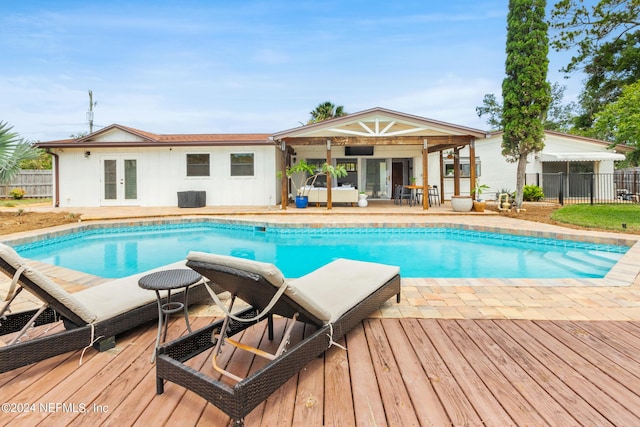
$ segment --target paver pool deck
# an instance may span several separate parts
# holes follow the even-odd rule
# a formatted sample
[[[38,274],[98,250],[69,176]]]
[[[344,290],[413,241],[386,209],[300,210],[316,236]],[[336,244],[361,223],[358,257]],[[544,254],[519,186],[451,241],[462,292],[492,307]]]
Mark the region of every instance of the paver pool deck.
[[[402,278],[402,300],[400,304],[387,302],[375,316],[388,318],[479,319],[580,320],[640,320],[640,243],[635,243],[604,279],[468,279]],[[303,210],[292,208],[282,211],[277,208],[231,207],[209,207],[192,209],[140,207],[113,207],[57,209],[49,207],[31,207],[30,211],[68,211],[79,215],[82,224],[118,221],[127,224],[140,221],[185,217],[212,217],[222,220],[280,224],[297,224],[311,227],[340,224],[368,224],[398,226],[413,226],[425,224],[439,224],[465,227],[523,232],[529,234],[549,233],[555,235],[602,240],[639,241],[639,235],[580,230],[504,217],[493,212],[464,214],[453,213],[447,204],[426,211],[413,207],[371,203],[366,209],[340,206],[331,209],[311,207]],[[71,291],[105,281],[104,279],[60,268],[39,265],[54,279]],[[44,232],[59,231],[79,226],[73,224],[46,229],[0,236],[0,241],[8,242],[26,239]],[[198,307],[192,315],[217,316],[215,307]],[[3,277],[0,280],[0,296],[5,293],[11,281]]]

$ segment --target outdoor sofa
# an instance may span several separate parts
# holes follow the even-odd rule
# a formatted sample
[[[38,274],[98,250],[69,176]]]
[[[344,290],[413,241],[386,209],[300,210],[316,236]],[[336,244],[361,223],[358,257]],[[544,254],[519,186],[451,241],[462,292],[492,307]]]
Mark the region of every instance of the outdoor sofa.
[[[130,329],[158,318],[157,298],[154,292],[142,289],[138,285],[139,278],[153,271],[171,268],[186,268],[183,261],[146,272],[106,282],[72,294],[65,290],[48,277],[29,265],[27,260],[19,256],[13,248],[0,242],[0,270],[13,280],[4,302],[0,307],[0,340],[10,337],[9,343],[0,343],[0,373],[4,372],[61,354],[91,346],[100,351],[115,347],[115,336]],[[43,303],[39,308],[13,314],[10,305],[24,289]],[[63,321],[64,330],[32,338],[26,336],[31,328],[56,322]],[[188,294],[188,304],[210,301],[208,290],[201,283],[190,287]],[[184,302],[183,290],[172,293],[172,301]]]
[[[187,265],[221,288],[230,292],[228,308],[213,294],[214,300],[226,314],[224,319],[160,347],[156,359],[157,393],[162,395],[166,381],[173,382],[198,394],[230,416],[232,425],[242,426],[246,415],[310,362],[324,352],[339,339],[393,296],[400,302],[400,272],[398,267],[375,263],[338,259],[298,279],[286,280],[280,270],[272,264],[213,254],[193,252],[187,256]],[[276,352],[267,354],[263,350],[235,341],[230,338],[266,318],[268,325],[268,337],[273,340],[273,315],[289,318],[314,326],[316,330],[301,341],[288,348],[291,321]],[[251,352],[268,360],[265,366],[244,378],[226,370],[226,366],[217,366],[216,358],[223,343]],[[186,364],[190,359],[214,346],[212,358],[213,368],[221,374],[220,380],[206,375]],[[249,304],[249,308],[233,313],[233,302],[237,297]]]
[[[359,193],[357,189],[349,187],[334,187],[331,189],[332,199],[332,203],[350,203],[353,207],[358,201]],[[308,199],[309,203],[316,203],[316,205],[322,204],[326,204],[328,199],[327,188],[312,187],[308,190]]]

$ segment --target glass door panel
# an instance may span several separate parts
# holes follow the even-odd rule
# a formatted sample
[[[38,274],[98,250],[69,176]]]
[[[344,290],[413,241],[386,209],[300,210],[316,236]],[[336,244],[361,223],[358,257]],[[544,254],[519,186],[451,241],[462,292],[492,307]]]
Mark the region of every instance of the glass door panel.
[[[103,179],[103,188],[102,203],[105,205],[136,205],[138,198],[138,183],[137,160],[123,156],[110,156],[107,158],[103,158],[102,163],[103,171],[102,175]]]
[[[365,191],[372,199],[390,199],[390,194],[388,186],[388,174],[387,159],[365,159],[364,183]]]
[[[107,200],[113,200],[117,199],[117,183],[116,160],[104,160],[104,198]]]
[[[134,159],[124,159],[124,198],[127,200],[133,200],[137,199],[137,161]]]

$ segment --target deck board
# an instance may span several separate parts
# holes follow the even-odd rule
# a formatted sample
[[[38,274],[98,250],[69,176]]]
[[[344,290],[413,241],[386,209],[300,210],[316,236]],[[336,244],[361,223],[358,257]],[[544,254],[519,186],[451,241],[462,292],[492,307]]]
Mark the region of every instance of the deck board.
[[[355,421],[353,403],[351,396],[351,382],[350,378],[348,352],[336,346],[333,346],[325,352],[325,367],[324,371],[325,389],[324,416],[324,422],[326,426],[355,425]],[[337,342],[340,346],[345,346],[345,341],[344,337]]]
[[[556,357],[540,343],[513,322],[506,323],[496,322],[502,330],[506,332],[520,348],[515,352],[519,355],[518,363],[524,363],[525,368],[536,380],[543,387],[571,413],[580,417],[580,425],[612,425],[612,421],[608,420],[595,406],[600,397],[599,395],[593,395],[592,390],[585,392],[582,388],[591,386],[585,378],[579,378],[576,372],[567,364],[563,360]],[[572,353],[571,349],[567,348],[566,353]]]
[[[339,341],[347,350],[335,346],[305,367],[246,418],[246,426],[272,425],[311,426],[349,425],[368,426],[405,425],[427,426],[454,425],[635,425],[640,425],[640,325],[636,322],[604,321],[448,320],[406,319],[367,319]],[[172,383],[166,384],[164,395],[155,395],[155,368],[149,361],[156,333],[156,323],[150,323],[118,337],[116,349],[101,353],[87,349],[82,366],[78,365],[80,351],[63,355],[0,375],[0,385],[4,401],[13,403],[99,405],[104,412],[34,411],[22,414],[5,412],[0,415],[0,425],[95,425],[116,426],[160,424],[171,425],[225,425],[229,420],[226,415],[200,397]],[[244,376],[263,365],[260,359],[226,345],[219,363]],[[271,350],[277,344],[267,341],[265,325],[261,324],[244,332],[240,340]],[[211,350],[191,359],[190,365],[211,376],[218,375],[211,366]],[[177,318],[170,321],[169,336],[175,338],[186,333],[183,319]],[[299,324],[294,329],[294,341],[312,329]],[[213,318],[199,317],[192,319],[195,328],[207,325]],[[286,321],[277,318],[276,337],[281,336]]]
[[[515,423],[500,403],[491,392],[481,377],[477,374],[469,363],[453,363],[457,360],[465,361],[463,354],[471,351],[471,347],[458,343],[462,348],[458,348],[449,335],[435,318],[420,321],[425,325],[424,329],[428,331],[429,336],[436,346],[440,355],[443,359],[457,382],[465,392],[467,398],[473,406],[484,424],[497,425],[511,425]]]
[[[362,323],[355,327],[347,337],[347,341],[349,357],[351,361],[357,360],[359,363],[351,363],[350,368],[352,380],[352,388],[354,407],[354,413],[356,425],[360,427],[372,427],[383,425],[386,419],[385,415],[384,406],[381,399],[379,387],[376,377],[363,325]]]
[[[518,390],[515,384],[509,381],[498,367],[496,361],[482,349],[491,348],[491,342],[474,341],[469,335],[473,328],[473,321],[453,322],[438,321],[438,324],[449,337],[469,365],[483,382],[486,387],[503,408],[516,425],[544,425],[544,419],[538,412],[535,405],[531,404]],[[477,346],[483,342],[484,346]]]
[[[364,324],[375,373],[379,384],[379,390],[385,410],[387,421],[389,425],[419,425],[415,409],[403,380],[399,365],[403,359],[396,360],[382,325],[378,322],[367,319]]]
[[[533,418],[536,411],[542,419],[528,425],[542,425],[546,424],[566,426],[574,425],[578,422],[557,402],[551,397],[547,391],[530,376],[528,372],[519,365],[512,357],[508,350],[504,348],[489,334],[474,321],[458,321],[457,323],[467,334],[469,338],[479,347],[483,349],[486,356],[495,366],[504,377],[505,381],[512,386],[511,392],[515,395],[519,394],[530,404],[525,408],[530,413],[524,414]],[[514,418],[523,414],[513,413]]]
[[[415,319],[402,319],[401,323],[414,352],[422,365],[426,377],[432,384],[442,405],[453,425],[481,425],[481,419],[467,398],[463,389],[456,381],[445,361],[440,355],[435,344],[431,341],[424,328],[425,323]]]
[[[324,401],[324,355],[315,359],[299,372],[298,376],[297,391],[292,423],[294,425],[314,427],[323,425]],[[315,329],[309,326],[305,326],[305,336],[310,335]]]
[[[422,365],[411,346],[400,322],[386,323],[384,328],[392,350],[397,361],[405,385],[413,403],[417,418],[421,421],[422,424],[439,426],[448,424],[449,420],[436,392],[435,391],[429,379],[425,374]]]

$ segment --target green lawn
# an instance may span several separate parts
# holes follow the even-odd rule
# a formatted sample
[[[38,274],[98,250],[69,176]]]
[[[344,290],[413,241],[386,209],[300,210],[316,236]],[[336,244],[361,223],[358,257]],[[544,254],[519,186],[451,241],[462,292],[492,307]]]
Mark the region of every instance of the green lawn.
[[[577,225],[585,227],[619,231],[625,231],[625,223],[627,232],[640,232],[640,204],[606,204],[598,205],[578,204],[564,206],[553,213],[551,219],[564,223]]]

